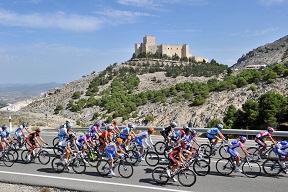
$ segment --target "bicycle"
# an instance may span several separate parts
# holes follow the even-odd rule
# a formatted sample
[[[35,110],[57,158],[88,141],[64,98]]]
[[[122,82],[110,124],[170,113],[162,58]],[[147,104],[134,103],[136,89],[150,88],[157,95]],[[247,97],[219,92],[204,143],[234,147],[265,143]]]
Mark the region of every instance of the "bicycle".
[[[175,145],[174,141],[171,140],[169,143],[167,139],[163,141],[160,141],[156,142],[154,146],[156,153],[158,153],[159,155],[163,155],[166,153],[164,152],[174,147]]]
[[[160,160],[159,155],[155,152],[151,150],[154,148],[147,147],[149,148],[145,148],[143,154],[142,153],[142,158],[145,158],[145,162],[150,166],[154,166],[158,165]],[[137,156],[138,157],[136,157],[139,162],[140,157],[140,153],[139,146],[135,143],[132,149],[132,150],[136,152]],[[137,160],[135,163],[136,164]],[[133,163],[132,165],[134,165]]]
[[[1,155],[0,160],[2,160],[5,165],[5,166],[10,167],[14,164],[15,160],[14,162],[14,157],[12,153],[9,152],[9,149],[8,151],[6,147],[2,152],[2,157]]]
[[[99,150],[97,145],[95,146],[93,147],[95,148],[87,148],[87,151],[86,151],[84,159],[88,161],[86,162],[88,162],[90,166],[96,167],[99,160],[100,160],[105,156],[105,152],[104,154],[101,154]]]
[[[193,156],[195,157],[191,157],[189,161],[188,162],[189,166],[192,166],[193,170],[197,175],[201,176],[205,176],[210,173],[210,162],[206,161],[207,160],[202,159],[202,155],[197,149],[197,151]]]
[[[285,168],[282,167],[279,162],[279,158],[268,158],[267,161],[266,159],[262,165],[263,171],[270,176],[276,176],[280,174],[282,172],[286,174],[287,172],[287,167],[288,169],[287,164]]]
[[[57,173],[59,173],[63,172],[66,167],[69,171],[69,167],[71,166],[73,171],[78,174],[81,174],[85,172],[86,170],[86,165],[83,159],[83,157],[81,153],[73,153],[69,158],[68,163],[66,164],[63,157],[65,155],[63,155],[60,157],[56,157],[52,160],[51,165],[52,165],[52,169]]]
[[[187,166],[182,165],[178,168],[172,173],[171,172],[171,177],[168,176],[167,171],[170,168],[171,164],[172,163],[168,163],[170,164],[165,167],[160,166],[155,168],[152,172],[152,179],[157,183],[162,185],[167,183],[169,180],[170,179],[177,176],[180,184],[186,187],[190,187],[196,183],[196,174],[189,168],[189,164],[185,165]]]
[[[246,175],[246,176],[250,178],[254,178],[260,175],[261,171],[261,166],[256,162],[252,160],[250,160],[246,157],[244,158],[242,158],[239,167],[242,165],[242,173]],[[219,159],[216,163],[216,171],[222,175],[228,176],[229,175],[234,171],[235,171],[236,165],[234,161],[235,161],[235,158],[233,157],[229,157],[231,158],[225,158]]]
[[[36,147],[39,148],[39,149],[36,153],[35,150],[36,148],[34,149],[31,155],[30,152],[30,150],[23,150],[21,154],[22,161],[26,164],[30,163],[36,159],[38,159],[41,164],[43,165],[47,165],[50,161],[50,154],[45,150],[41,147]],[[30,158],[29,159],[29,154],[30,154]]]
[[[228,144],[228,139],[226,140],[222,140],[220,144],[216,147],[216,151],[215,149],[213,149],[213,146],[211,142],[209,142],[206,144],[204,144],[200,145],[199,150],[203,153],[203,157],[206,158],[207,158],[213,155],[213,156],[217,154],[216,153],[217,149],[219,151],[219,155],[223,158],[229,158],[230,156],[228,152],[227,151],[228,146],[227,142]]]
[[[251,147],[247,148],[248,153],[251,155],[252,155],[252,159],[255,161],[260,161],[261,159],[265,159],[275,157],[276,159],[277,155],[273,152],[274,146],[274,144],[272,144],[268,147],[262,152],[262,155],[260,155],[260,148],[263,147],[258,144],[255,145],[259,147]]]
[[[16,150],[18,151],[19,150],[22,148],[23,148],[24,145],[25,149],[29,149],[29,145],[27,145],[25,138],[26,137],[21,137],[21,139],[19,143],[18,139],[13,137],[13,138],[15,142],[12,142],[16,144],[14,145]]]
[[[129,178],[133,175],[134,169],[133,171],[133,166],[128,162],[126,161],[127,155],[125,155],[125,157],[123,159],[120,157],[115,158],[114,161],[112,169],[114,171],[117,166],[118,166],[118,171],[121,177],[125,178]],[[108,176],[110,168],[110,160],[107,160],[103,159],[99,161],[98,160],[97,168],[97,172],[102,176]]]

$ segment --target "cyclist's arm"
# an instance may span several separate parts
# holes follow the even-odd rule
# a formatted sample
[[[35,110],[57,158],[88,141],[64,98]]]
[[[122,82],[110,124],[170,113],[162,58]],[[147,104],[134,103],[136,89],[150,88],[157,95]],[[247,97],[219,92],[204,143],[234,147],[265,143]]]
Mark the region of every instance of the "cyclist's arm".
[[[76,150],[79,151],[79,149],[74,139],[73,141],[73,145],[74,145]]]
[[[275,146],[277,143],[272,137],[271,135],[269,138],[272,142]]]
[[[225,139],[224,135],[220,132],[219,131],[218,135],[222,140],[226,140]]]
[[[25,126],[25,129],[30,135],[31,131],[27,128]]]
[[[45,139],[43,139],[40,135],[38,136],[41,141],[42,142],[47,145],[49,144],[43,140]],[[38,143],[40,144],[39,141]],[[36,138],[37,140],[37,137]]]
[[[23,129],[21,129],[22,135],[25,139],[26,136],[24,132]]]
[[[88,143],[87,139],[84,139],[84,143],[85,143],[87,147],[91,148],[91,147]]]
[[[249,154],[245,147],[243,145],[241,148],[243,152],[244,152],[246,156],[249,156]]]
[[[200,145],[197,140],[196,138],[191,139],[195,142],[193,143],[195,143],[199,146],[197,147],[200,147]]]

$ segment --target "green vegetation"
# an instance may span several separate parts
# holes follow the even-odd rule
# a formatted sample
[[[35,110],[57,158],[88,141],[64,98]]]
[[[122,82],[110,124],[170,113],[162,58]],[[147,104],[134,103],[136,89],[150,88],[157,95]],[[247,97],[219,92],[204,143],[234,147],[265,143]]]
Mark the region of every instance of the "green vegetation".
[[[86,98],[81,98],[82,92],[75,92],[72,97],[67,106],[68,109],[73,112],[78,112],[85,108],[98,106],[111,116],[103,116],[107,121],[117,117],[121,117],[125,120],[137,116],[137,107],[149,103],[160,103],[164,105],[180,102],[184,100],[191,102],[191,106],[197,106],[205,103],[211,92],[220,92],[226,90],[231,90],[252,84],[249,89],[253,91],[257,89],[256,84],[259,82],[274,83],[277,77],[283,77],[288,75],[288,62],[267,67],[262,70],[245,70],[233,76],[231,69],[226,66],[218,64],[214,59],[209,63],[201,63],[175,64],[165,65],[158,62],[153,64],[145,63],[138,63],[130,62],[129,65],[125,65],[115,68],[117,64],[111,65],[99,74],[99,76],[92,80],[85,94]],[[166,75],[172,77],[176,77],[180,75],[185,76],[216,76],[220,74],[224,74],[224,79],[221,81],[215,78],[210,79],[206,82],[187,82],[175,84],[175,85],[157,90],[150,90],[134,93],[140,82],[140,80],[137,75],[145,73],[153,73],[159,71],[166,71]],[[242,112],[236,110],[232,107],[228,109],[228,114],[224,123],[230,128],[239,127],[251,126],[255,121],[255,116],[257,116],[257,104],[249,101],[242,109],[246,109],[245,114],[252,115],[243,120]],[[276,120],[269,116],[270,120],[264,123],[275,123]],[[100,114],[94,114],[93,119],[98,118]],[[152,81],[157,81],[155,77]],[[103,85],[107,85],[104,90]],[[260,114],[264,114],[263,110]]]
[[[59,104],[59,106],[58,104],[54,110],[54,114],[59,114],[59,113],[63,108],[63,106]]]

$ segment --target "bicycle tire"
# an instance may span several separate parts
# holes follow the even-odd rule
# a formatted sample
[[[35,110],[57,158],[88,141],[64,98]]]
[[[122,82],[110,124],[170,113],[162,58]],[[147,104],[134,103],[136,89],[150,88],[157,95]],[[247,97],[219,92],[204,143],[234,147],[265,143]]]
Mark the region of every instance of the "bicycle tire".
[[[252,160],[256,162],[260,160],[261,157],[259,155],[259,149],[256,147],[250,147],[248,148],[247,149],[247,150],[250,156],[251,155],[252,156]]]
[[[161,167],[157,167],[153,169],[152,173],[152,177],[153,181],[159,184],[166,184],[168,182],[169,178],[169,177],[166,171],[167,169],[168,168]]]
[[[60,143],[60,138],[58,136],[54,138],[52,142],[52,144],[53,146],[58,145],[59,141]]]
[[[204,158],[207,158],[211,156],[212,154],[212,147],[210,145],[206,144],[202,144],[201,146],[200,144],[199,150],[203,155]]]
[[[159,164],[160,159],[158,153],[157,153],[153,151],[148,151],[145,156],[145,160],[148,165],[153,167]]]
[[[243,163],[242,167],[242,171],[247,177],[251,178],[255,178],[260,175],[261,171],[261,167],[258,163],[254,161],[249,161],[251,162],[247,162]]]
[[[205,176],[210,173],[210,165],[206,160],[202,159],[198,160],[195,160],[193,163],[193,170],[197,175],[201,176]]]
[[[235,168],[235,167],[231,161],[232,160],[228,159],[222,158],[223,159],[219,159],[216,163],[216,169],[219,174],[227,176],[231,174]]]
[[[43,165],[47,165],[50,161],[50,154],[47,152],[49,151],[43,150],[38,153],[38,158],[39,162]]]
[[[129,163],[125,161],[123,161],[119,163],[118,167],[118,171],[120,175],[124,178],[129,178],[133,175],[134,169],[133,171],[133,166]]]
[[[60,156],[63,155],[64,151],[61,147],[62,146],[60,146],[57,144],[53,146],[53,151],[56,156]]]
[[[12,149],[9,151],[12,155],[13,153],[14,159],[15,162],[18,161],[19,155],[17,150],[16,149]]]
[[[125,152],[128,154],[128,157],[126,157],[126,161],[132,165],[135,165],[138,161],[139,157],[138,153],[133,150],[129,150]]]
[[[13,165],[15,161],[14,162],[14,157],[12,153],[8,152],[7,152],[2,156],[2,160],[5,165],[5,166],[9,167],[13,166]]]
[[[226,143],[225,145],[220,147],[219,150],[219,154],[221,157],[222,158],[229,158],[230,156],[230,155],[227,151],[228,146]]]
[[[65,167],[66,166],[62,163],[64,162],[61,162],[60,157],[56,157],[52,160],[51,164],[52,168],[56,173],[60,173],[64,171]]]
[[[272,148],[268,150],[268,158],[278,158],[278,156],[273,150],[273,148]]]
[[[109,165],[109,161],[103,159],[103,160],[98,161],[97,167],[96,168],[98,173],[102,176],[107,176],[109,173],[109,168],[110,170]]]
[[[163,155],[165,150],[166,146],[165,142],[161,141],[157,141],[159,142],[156,142],[154,146],[155,150],[159,155]]]
[[[178,180],[180,184],[186,187],[190,187],[194,185],[196,182],[196,175],[191,169],[187,168],[180,170],[180,172],[178,174]],[[187,183],[185,182],[186,180],[187,182]]]
[[[85,172],[86,170],[86,165],[82,158],[75,158],[71,164],[72,166],[73,171],[78,174],[81,174]]]
[[[88,162],[90,166],[95,167],[97,166],[98,162],[99,159],[101,158],[100,155],[96,154],[98,153],[93,151],[88,151],[85,156],[86,157],[84,157],[87,162]]]
[[[265,173],[270,176],[278,176],[276,175],[280,174],[281,170],[281,166],[277,160],[267,159],[262,165],[262,166],[264,173]]]
[[[24,163],[27,164],[31,162],[32,160],[32,155],[31,155],[29,160],[28,158],[28,154],[30,154],[29,150],[25,149],[27,150],[23,150],[21,154],[21,158]]]

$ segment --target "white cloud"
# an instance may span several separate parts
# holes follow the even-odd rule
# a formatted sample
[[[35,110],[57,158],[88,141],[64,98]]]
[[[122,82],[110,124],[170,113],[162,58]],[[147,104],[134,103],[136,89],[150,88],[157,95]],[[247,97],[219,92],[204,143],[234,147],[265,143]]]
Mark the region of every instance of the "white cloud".
[[[271,28],[261,29],[263,30],[252,31],[247,29],[242,32],[238,32],[236,33],[230,34],[230,36],[247,36],[245,37],[254,36],[262,36],[273,32],[278,30],[278,27],[269,27]]]
[[[195,5],[203,5],[207,4],[207,0],[164,0],[166,1],[160,0],[117,0],[117,3],[124,5],[142,7],[149,8],[153,8],[162,7],[166,4],[178,4]]]
[[[280,4],[288,1],[286,0],[257,0],[261,3],[260,4],[267,6],[278,4]]]

